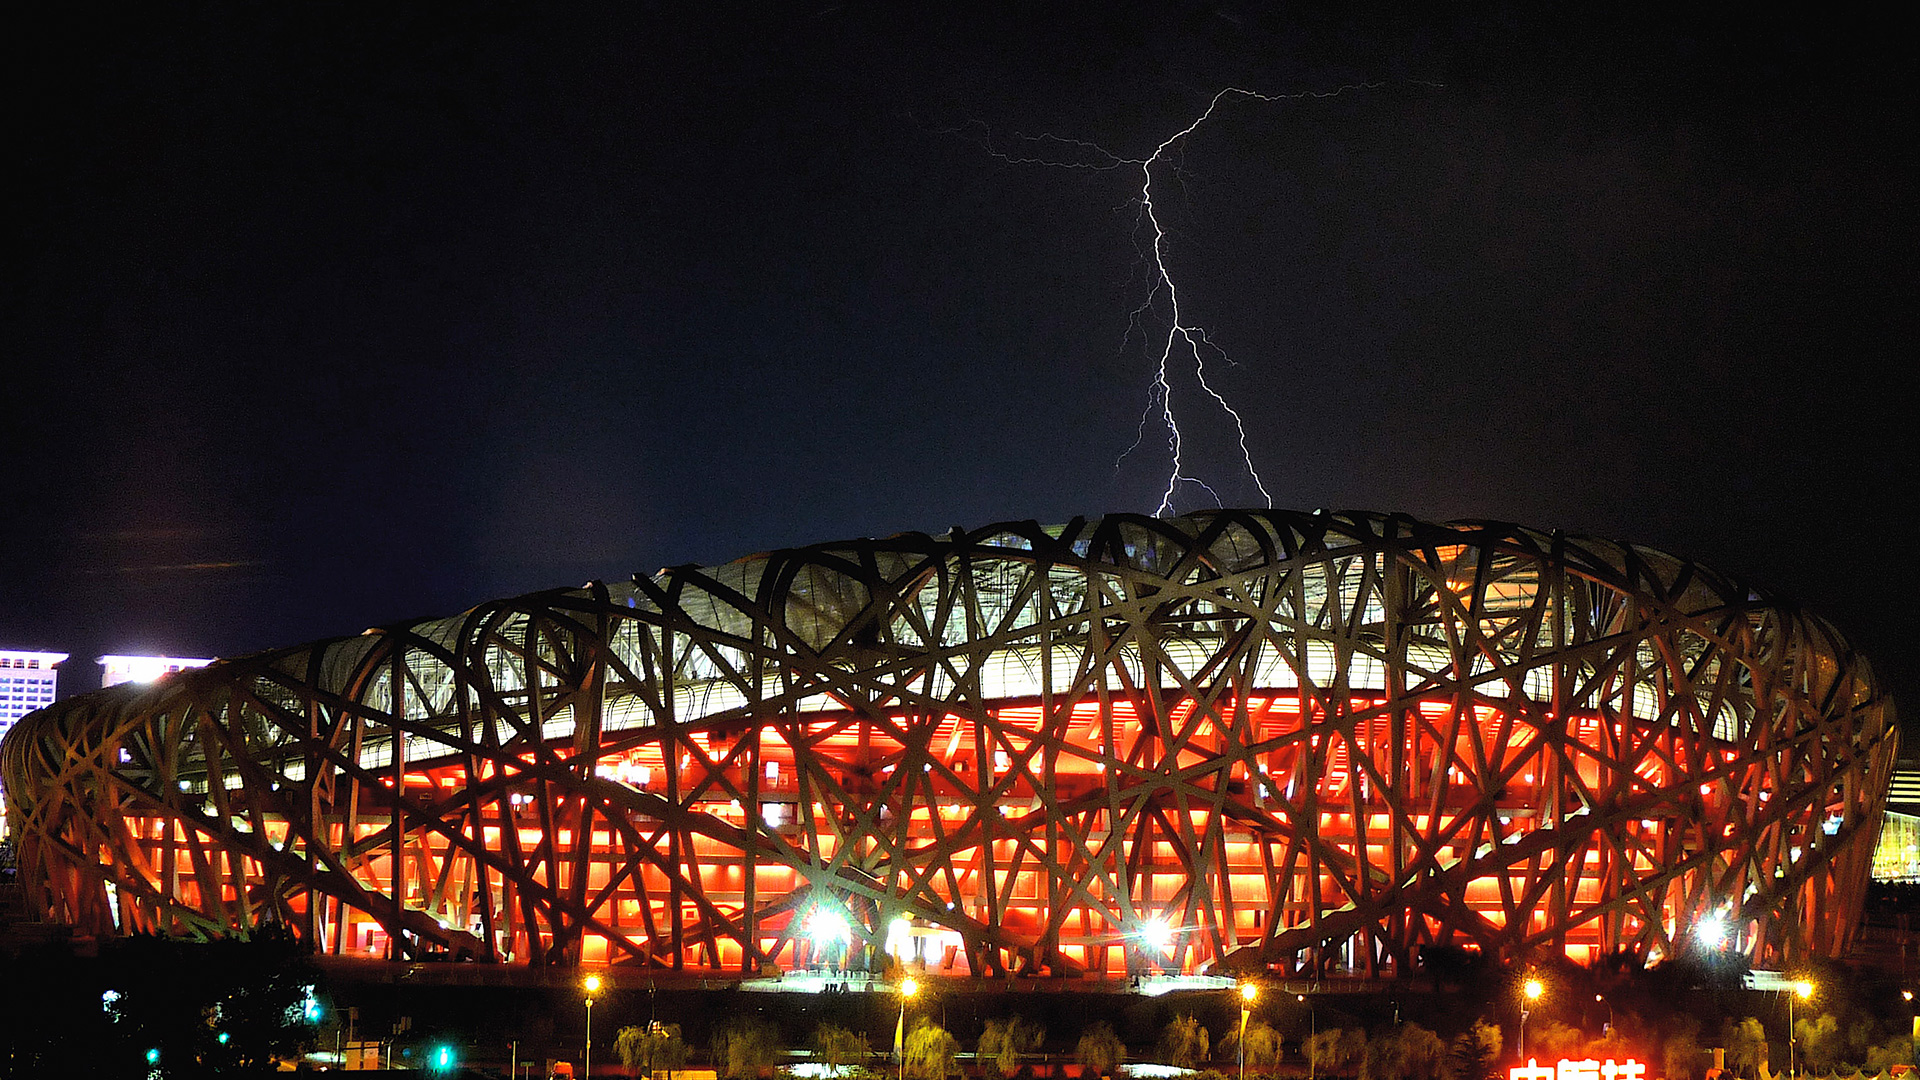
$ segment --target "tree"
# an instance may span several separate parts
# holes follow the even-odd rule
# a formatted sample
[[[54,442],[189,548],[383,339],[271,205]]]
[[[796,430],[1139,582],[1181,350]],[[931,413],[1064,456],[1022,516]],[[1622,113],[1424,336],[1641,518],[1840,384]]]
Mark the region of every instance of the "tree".
[[[1361,1080],[1438,1080],[1446,1060],[1446,1046],[1434,1032],[1415,1024],[1403,1024],[1378,1034],[1365,1045]]]
[[[1448,1061],[1448,1047],[1438,1034],[1418,1024],[1409,1023],[1402,1026],[1399,1033],[1402,1049],[1401,1057],[1403,1069],[1402,1075],[1410,1080],[1442,1080],[1446,1073]]]
[[[644,1046],[649,1034],[646,1029],[629,1025],[618,1029],[614,1043],[614,1054],[627,1069],[646,1068],[647,1054]]]
[[[1470,1029],[1457,1036],[1450,1047],[1448,1063],[1451,1080],[1497,1080],[1499,1072],[1497,1062],[1503,1041],[1501,1028],[1482,1019],[1477,1019]]]
[[[1637,1040],[1628,1040],[1620,1026],[1610,1026],[1599,1039],[1588,1039],[1582,1050],[1583,1057],[1602,1059],[1612,1058],[1616,1060],[1635,1057],[1637,1050]],[[1632,1024],[1632,1030],[1641,1030],[1641,1024]]]
[[[1365,1033],[1357,1029],[1343,1029],[1333,1028],[1318,1031],[1309,1038],[1306,1048],[1312,1071],[1321,1076],[1358,1076],[1365,1059],[1367,1043]]]
[[[1159,1051],[1163,1063],[1179,1068],[1194,1068],[1209,1058],[1211,1043],[1208,1031],[1192,1014],[1175,1017],[1163,1030]]]
[[[1749,1017],[1735,1023],[1729,1021],[1726,1033],[1726,1060],[1728,1068],[1741,1075],[1758,1077],[1761,1067],[1767,1063],[1767,1042],[1763,1026],[1757,1018]]]
[[[1687,1016],[1681,1027],[1666,1039],[1662,1051],[1662,1062],[1667,1080],[1691,1080],[1700,1074],[1704,1053],[1698,1041],[1698,1022]]]
[[[1550,1062],[1562,1058],[1581,1056],[1576,1053],[1585,1041],[1585,1034],[1579,1029],[1555,1020],[1550,1020],[1538,1026],[1537,1032],[1529,1032],[1529,1056]]]
[[[1083,1031],[1076,1048],[1076,1058],[1087,1074],[1095,1076],[1109,1076],[1114,1074],[1126,1058],[1126,1048],[1106,1021],[1098,1021]]]
[[[1889,1072],[1893,1066],[1902,1064],[1913,1065],[1913,1041],[1909,1035],[1899,1034],[1876,1046],[1870,1047],[1866,1054],[1866,1071],[1875,1075]]]
[[[616,1036],[615,1051],[623,1065],[629,1068],[640,1068],[650,1077],[656,1069],[662,1069],[670,1080],[673,1068],[685,1063],[690,1049],[684,1041],[679,1024],[663,1024],[656,1022],[648,1028],[630,1026],[621,1028]]]
[[[959,1043],[943,1028],[922,1018],[905,1038],[903,1070],[906,1076],[922,1080],[944,1080],[961,1072],[957,1063]]]
[[[1837,1020],[1831,1013],[1824,1013],[1816,1019],[1799,1019],[1794,1026],[1794,1035],[1805,1067],[1819,1073],[1832,1072],[1838,1063],[1843,1047],[1843,1043]]]
[[[817,1027],[813,1035],[812,1048],[815,1059],[831,1067],[838,1073],[854,1066],[862,1065],[871,1057],[872,1049],[865,1036],[831,1023],[823,1023]]]
[[[195,1062],[207,1074],[244,1073],[270,1067],[277,1058],[295,1056],[312,1044],[317,1016],[310,1013],[309,994],[320,980],[309,959],[309,947],[278,923],[255,928],[250,939],[223,938],[201,943],[142,936],[116,943],[102,959],[102,980],[114,995],[118,1021],[110,1026],[127,1060],[142,1061],[148,1049],[156,1050],[169,1072]]]
[[[755,1018],[741,1018],[716,1033],[713,1042],[713,1062],[717,1073],[723,1077],[754,1078],[777,1062],[780,1048],[777,1034],[769,1024]]]
[[[1390,1030],[1377,1032],[1367,1040],[1363,1056],[1360,1073],[1360,1080],[1404,1080],[1403,1048],[1398,1027]]]
[[[1035,1049],[1044,1041],[1045,1029],[1015,1015],[1011,1018],[988,1020],[976,1048],[976,1059],[985,1062],[991,1060],[1002,1076],[1010,1077],[1019,1070],[1019,1056]]]
[[[1246,1065],[1256,1069],[1278,1065],[1282,1051],[1280,1034],[1274,1027],[1260,1020],[1250,1020],[1246,1026],[1243,1040],[1238,1032],[1230,1033],[1221,1043],[1222,1051],[1231,1051],[1237,1058],[1243,1048]]]

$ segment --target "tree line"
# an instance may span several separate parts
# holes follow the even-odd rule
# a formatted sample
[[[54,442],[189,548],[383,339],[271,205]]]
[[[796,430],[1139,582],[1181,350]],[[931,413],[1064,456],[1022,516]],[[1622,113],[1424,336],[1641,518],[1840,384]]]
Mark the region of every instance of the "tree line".
[[[1482,1022],[1450,1041],[1417,1024],[1398,1024],[1372,1034],[1354,1028],[1333,1028],[1315,1033],[1297,1045],[1310,1070],[1331,1080],[1493,1080],[1502,1039],[1498,1027]],[[1151,1059],[1173,1067],[1199,1070],[1222,1057],[1237,1060],[1244,1040],[1246,1063],[1253,1072],[1269,1073],[1281,1064],[1285,1042],[1279,1030],[1257,1020],[1217,1041],[1195,1016],[1183,1013],[1166,1024],[1156,1045],[1145,1051]],[[764,1019],[740,1018],[717,1029],[708,1048],[711,1065],[720,1077],[747,1080],[767,1074],[784,1061],[785,1051],[777,1029]],[[1021,1075],[1046,1039],[1046,1028],[1017,1016],[988,1020],[975,1048],[974,1061],[979,1072],[1009,1078]],[[615,1053],[629,1069],[666,1080],[693,1055],[678,1024],[622,1027],[615,1041]],[[905,1035],[902,1074],[912,1080],[943,1080],[962,1075],[960,1042],[942,1026],[923,1018]],[[809,1046],[813,1060],[848,1078],[871,1072],[879,1052],[867,1035],[830,1022],[815,1028]],[[1072,1056],[1085,1077],[1114,1077],[1130,1052],[1107,1020],[1091,1022],[1079,1035]],[[1199,1080],[1215,1080],[1223,1074],[1201,1071]]]

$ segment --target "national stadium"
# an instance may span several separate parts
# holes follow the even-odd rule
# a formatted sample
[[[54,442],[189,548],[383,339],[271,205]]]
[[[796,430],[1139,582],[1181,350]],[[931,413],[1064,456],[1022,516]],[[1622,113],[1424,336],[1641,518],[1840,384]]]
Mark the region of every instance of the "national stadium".
[[[1845,951],[1857,928],[1899,734],[1890,697],[1863,660],[1828,623],[1691,561],[1638,546],[1486,522],[1431,524],[1394,514],[1216,510],[1167,519],[1130,515],[830,543],[487,603],[456,617],[395,625],[73,698],[25,718],[0,747],[29,905],[85,934],[234,935],[282,923],[326,955],[666,968],[746,977],[818,966],[876,970],[892,959],[954,975],[1116,978],[1158,974],[1407,975],[1427,948],[1449,945],[1502,960],[1659,960],[1710,947],[1774,969]]]

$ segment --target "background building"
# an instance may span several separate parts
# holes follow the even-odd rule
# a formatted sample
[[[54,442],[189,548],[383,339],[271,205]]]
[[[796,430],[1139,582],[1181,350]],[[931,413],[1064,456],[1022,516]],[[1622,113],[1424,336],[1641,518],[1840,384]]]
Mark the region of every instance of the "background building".
[[[56,698],[58,666],[69,654],[52,652],[0,649],[0,738],[25,714],[52,704]],[[0,838],[5,838],[8,830],[4,818],[6,803],[4,778],[0,776]]]
[[[1874,857],[1873,877],[1876,881],[1920,885],[1920,760],[1908,758],[1898,762],[1890,781],[1885,818]]]
[[[68,658],[67,653],[0,649],[0,735],[24,714],[54,703],[56,696],[58,671],[57,666]]]
[[[824,964],[874,966],[884,954],[958,973],[1131,975],[1250,968],[1373,975],[1409,972],[1429,945],[1588,962],[1621,951],[1654,962],[1688,949],[1732,949],[1772,967],[1844,951],[1856,931],[1898,740],[1892,705],[1867,665],[1829,625],[1697,564],[1649,549],[1495,524],[1434,525],[1389,515],[1220,511],[1169,519],[1128,516],[830,544],[485,604],[467,613],[235,660],[69,700],[0,743],[0,771],[24,793],[14,809],[39,908],[94,932],[218,933],[279,920],[332,953],[536,963],[579,960],[746,972]]]
[[[108,655],[100,657],[98,661],[103,666],[102,687],[110,687],[129,682],[152,682],[170,673],[204,667],[213,662],[211,658],[185,658],[162,656]]]

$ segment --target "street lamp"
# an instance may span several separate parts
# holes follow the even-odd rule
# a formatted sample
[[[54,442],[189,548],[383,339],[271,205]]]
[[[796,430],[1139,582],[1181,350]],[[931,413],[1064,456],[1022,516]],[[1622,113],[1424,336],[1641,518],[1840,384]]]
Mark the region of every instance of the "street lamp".
[[[1317,1014],[1312,1003],[1302,994],[1296,994],[1297,1000],[1308,1005],[1310,1012],[1310,1037],[1308,1045],[1308,1053],[1310,1065],[1310,1080],[1317,1080],[1317,1048],[1313,1045],[1317,1040]]]
[[[599,976],[589,974],[583,981],[583,987],[585,991],[586,1029],[583,1057],[583,1076],[591,1077],[592,1017],[594,997],[602,988],[602,981]]]
[[[1520,1017],[1518,1047],[1520,1060],[1524,1064],[1527,1059],[1525,1052],[1525,1032],[1526,1022],[1530,1014],[1529,1005],[1539,999],[1544,991],[1544,986],[1538,978],[1528,977],[1522,985],[1522,999],[1520,1009]]]
[[[1912,1044],[1916,1051],[1920,1051],[1920,1015],[1916,1015],[1910,1020]],[[1911,1007],[1915,997],[1914,990],[1906,989],[1902,991],[1902,999]],[[1920,1054],[1916,1054],[1916,1060],[1920,1060]]]
[[[904,1080],[905,1051],[904,1046],[904,1013],[906,1002],[917,994],[919,987],[917,980],[909,976],[902,980],[899,986],[900,1003],[896,1029],[895,1051],[899,1066],[899,1077]]]
[[[1258,995],[1258,988],[1253,982],[1241,983],[1239,990],[1241,1001],[1238,1048],[1240,1080],[1245,1080],[1246,1058],[1245,1040],[1247,1025],[1251,1010]]]
[[[1789,1010],[1789,1029],[1788,1033],[1789,1063],[1789,1077],[1797,1076],[1795,1063],[1794,1012],[1794,1002],[1796,998],[1803,1001],[1808,1000],[1813,992],[1813,984],[1806,980],[1798,980],[1792,986],[1792,993],[1788,996]]]

